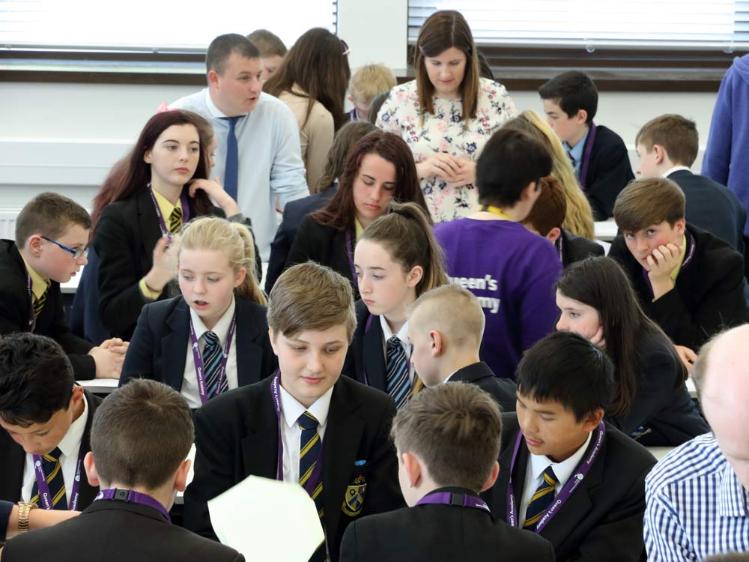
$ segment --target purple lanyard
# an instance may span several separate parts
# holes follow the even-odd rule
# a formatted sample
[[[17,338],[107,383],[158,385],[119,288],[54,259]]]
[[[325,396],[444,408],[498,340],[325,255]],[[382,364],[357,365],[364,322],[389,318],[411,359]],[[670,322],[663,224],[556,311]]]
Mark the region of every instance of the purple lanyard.
[[[536,525],[536,533],[540,533],[547,524],[559,511],[588,473],[599,453],[602,446],[605,433],[605,424],[601,422],[595,431],[593,448],[589,454],[583,458],[565,484],[559,492],[553,502]],[[519,430],[515,443],[510,468],[510,475],[507,487],[507,523],[512,526],[518,526],[518,516],[513,493],[512,476],[520,446],[523,441],[523,433]]]
[[[592,150],[595,141],[597,130],[597,126],[593,123],[592,123],[586,139],[581,167],[580,176],[579,178],[580,184],[585,191],[587,187],[586,182]]]
[[[415,505],[454,505],[463,507],[481,509],[491,513],[490,509],[486,503],[478,496],[470,494],[447,492],[434,492],[426,495],[419,500]]]
[[[153,190],[150,183],[148,185],[148,190],[152,200],[159,223],[160,230],[163,236],[167,236],[171,233],[167,227],[159,205],[153,193]],[[189,200],[183,187],[180,197],[183,218],[182,221],[184,225],[189,219],[190,214],[189,207]]]
[[[351,272],[353,285],[355,290],[358,291],[358,279],[354,263],[353,250],[354,247],[351,232],[347,230],[345,237],[345,249]]]
[[[191,317],[190,322],[190,331],[191,345],[201,403],[205,404],[208,400],[203,358]],[[222,357],[219,365],[218,382],[220,389],[222,381],[226,378],[226,367],[228,360],[232,340],[236,327],[236,309],[226,336],[226,346],[222,351]]]
[[[35,477],[39,496],[43,509],[48,510],[53,509],[51,493],[43,469],[43,463],[41,455],[32,455]],[[82,449],[80,449],[76,465],[76,469],[72,488],[68,503],[68,509],[73,511],[77,510],[78,503],[80,492],[80,482],[82,461],[84,454]],[[60,468],[62,472],[62,462]]]
[[[166,521],[171,523],[170,515],[163,505],[158,501],[152,497],[146,494],[124,489],[105,489],[100,491],[94,500],[107,500],[120,501],[149,507],[156,510]]]

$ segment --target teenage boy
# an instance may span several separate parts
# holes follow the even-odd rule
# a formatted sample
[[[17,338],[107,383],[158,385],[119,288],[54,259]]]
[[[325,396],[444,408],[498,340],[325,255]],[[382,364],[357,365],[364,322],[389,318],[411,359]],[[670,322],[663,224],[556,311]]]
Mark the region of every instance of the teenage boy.
[[[164,562],[213,561],[240,562],[245,558],[232,549],[170,524],[169,512],[178,491],[184,490],[191,462],[186,459],[193,442],[193,427],[190,410],[186,402],[176,391],[158,382],[147,380],[136,380],[112,393],[97,410],[91,430],[91,451],[86,454],[84,464],[89,482],[102,488],[96,500],[76,518],[51,528],[38,531],[10,540],[3,553],[2,562],[41,560],[52,556],[57,559],[84,562],[114,562],[135,560]]]
[[[262,68],[262,82],[267,81],[278,69],[281,65],[287,52],[287,48],[281,39],[276,35],[270,31],[265,29],[258,29],[249,34],[247,37],[259,51]]]
[[[503,411],[513,411],[515,407],[515,385],[511,378],[497,378],[488,365],[478,357],[484,331],[485,318],[477,297],[469,291],[453,284],[435,288],[423,294],[412,304],[408,320],[408,337],[412,346],[411,360],[419,377],[428,388],[448,382],[465,382],[474,384],[492,396]]]
[[[117,338],[108,340],[95,347],[91,343],[72,334],[65,319],[60,284],[68,281],[85,265],[91,220],[86,210],[72,200],[54,193],[42,193],[25,205],[16,219],[16,241],[0,240],[0,335],[24,331],[32,332],[51,337],[62,346],[73,366],[75,378],[79,380],[98,378],[118,378],[128,345]]]
[[[613,216],[621,233],[613,242],[609,254],[621,264],[628,276],[644,310],[666,333],[675,344],[695,350],[711,336],[725,328],[746,322],[746,303],[744,295],[743,257],[723,241],[704,231],[687,223],[685,219],[685,197],[678,185],[666,178],[651,178],[634,181],[618,195]]]
[[[395,416],[392,433],[397,450],[401,490],[409,507],[363,518],[350,524],[344,536],[341,552],[341,562],[396,560],[427,562],[435,560],[469,560],[473,562],[511,560],[553,561],[554,553],[551,544],[539,537],[511,527],[494,517],[479,493],[491,487],[497,478],[499,468],[497,459],[500,447],[501,419],[499,410],[488,395],[475,386],[463,383],[455,383],[428,388],[414,396]]]
[[[513,378],[516,366],[523,351],[545,335],[553,331],[558,314],[555,304],[554,285],[561,271],[561,264],[554,248],[545,240],[527,230],[520,222],[527,217],[540,193],[539,180],[549,174],[552,166],[551,156],[545,146],[524,132],[512,129],[499,129],[487,143],[476,165],[476,183],[482,210],[465,218],[437,225],[434,233],[445,252],[447,270],[452,282],[469,290],[477,296],[485,314],[486,323],[480,356],[498,377]]]
[[[279,372],[266,380],[221,394],[195,413],[196,451],[195,476],[185,495],[184,518],[185,526],[205,536],[214,537],[206,502],[251,475],[300,483],[316,502],[327,540],[312,559],[321,560],[326,555],[335,562],[344,530],[350,522],[363,515],[387,511],[402,506],[403,500],[397,486],[396,458],[388,436],[395,406],[386,394],[358,383],[349,377],[341,377],[341,371],[356,323],[350,282],[329,268],[308,262],[290,268],[279,277],[270,294],[268,309],[269,336],[279,363]]]
[[[698,132],[694,122],[679,115],[666,114],[647,122],[638,132],[636,138],[636,149],[640,160],[637,175],[645,178],[654,177],[665,177],[677,183],[684,192],[686,199],[686,222],[709,232],[726,242],[739,252],[744,252],[743,234],[746,212],[734,193],[726,187],[707,177],[692,173],[690,169],[698,154]]]
[[[179,99],[170,105],[171,108],[191,110],[201,115],[211,123],[216,136],[217,144],[213,174],[221,179],[227,192],[236,200],[243,214],[251,219],[257,245],[263,261],[268,261],[270,244],[277,228],[276,207],[282,209],[286,202],[309,195],[301,153],[298,124],[286,104],[262,91],[262,64],[259,50],[246,37],[236,34],[226,34],[215,38],[208,47],[206,60],[208,88]]]
[[[554,77],[539,88],[539,92],[547,119],[566,149],[579,181],[591,204],[596,220],[605,220],[612,216],[613,205],[617,195],[634,177],[625,144],[619,135],[608,128],[593,122],[598,107],[598,91],[590,77],[579,71],[569,71]]]
[[[43,509],[78,510],[86,508],[93,500],[99,489],[87,482],[83,473],[83,458],[90,449],[90,432],[93,415],[100,403],[99,399],[75,384],[71,365],[60,346],[49,338],[28,333],[18,333],[0,337],[0,499],[13,502],[22,501],[26,518],[31,504]]]
[[[597,242],[573,235],[562,227],[566,213],[566,197],[560,184],[551,176],[541,179],[541,192],[530,213],[522,223],[528,230],[545,238],[554,245],[564,268],[573,263],[591,257],[604,255],[604,248]]]
[[[646,449],[602,420],[612,394],[614,367],[606,354],[582,337],[571,333],[557,332],[540,341],[526,353],[518,368],[517,413],[503,415],[502,449],[500,456],[500,476],[491,493],[493,512],[510,524],[538,533],[554,545],[557,560],[635,562],[641,560],[644,550],[642,527],[644,507],[644,479],[656,460]]]

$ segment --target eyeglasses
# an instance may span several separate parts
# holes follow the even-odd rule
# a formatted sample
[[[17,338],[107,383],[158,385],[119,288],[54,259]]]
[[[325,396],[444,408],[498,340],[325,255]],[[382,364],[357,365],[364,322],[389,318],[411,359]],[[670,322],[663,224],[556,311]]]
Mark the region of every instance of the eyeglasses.
[[[342,50],[342,55],[345,56],[349,55],[351,51],[350,47],[348,45],[345,40],[341,39],[339,39],[341,44]]]
[[[76,249],[63,244],[55,240],[49,238],[45,236],[40,236],[45,240],[56,245],[61,249],[69,254],[76,260],[82,257],[87,257],[88,252],[89,248],[87,247],[80,249]]]

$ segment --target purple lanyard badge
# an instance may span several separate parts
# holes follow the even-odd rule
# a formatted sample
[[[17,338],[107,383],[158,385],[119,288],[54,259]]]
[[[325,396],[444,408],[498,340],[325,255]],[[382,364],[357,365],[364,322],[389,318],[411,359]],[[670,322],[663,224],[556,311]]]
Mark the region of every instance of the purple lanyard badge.
[[[105,489],[100,491],[94,500],[107,500],[120,501],[149,507],[156,510],[167,522],[171,522],[170,515],[164,506],[154,498],[146,494],[124,489]]]
[[[470,494],[447,492],[433,492],[426,495],[419,500],[415,505],[454,505],[462,507],[479,509],[484,510],[490,513],[490,509],[486,503],[478,496]]]
[[[42,508],[46,510],[53,509],[51,494],[47,480],[43,470],[43,465],[42,456],[38,455],[32,455],[35,477],[39,496]],[[73,511],[77,510],[80,493],[80,482],[83,453],[81,448],[77,461],[73,484],[68,503],[68,509]],[[61,465],[60,470],[63,470]]]

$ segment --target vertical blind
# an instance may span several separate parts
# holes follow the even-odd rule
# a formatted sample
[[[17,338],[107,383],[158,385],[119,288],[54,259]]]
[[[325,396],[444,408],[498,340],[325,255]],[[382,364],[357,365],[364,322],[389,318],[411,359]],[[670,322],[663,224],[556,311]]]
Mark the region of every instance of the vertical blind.
[[[487,45],[583,46],[592,50],[598,47],[620,47],[717,49],[728,51],[747,48],[749,44],[749,0],[521,0],[408,0],[408,25],[409,43],[415,43],[420,28],[427,17],[437,10],[452,9],[460,11],[468,21],[477,43]]]
[[[324,27],[336,33],[337,17],[337,0],[274,0],[268,2],[229,0],[211,0],[205,3],[191,2],[168,2],[157,0],[130,0],[119,2],[108,0],[0,0],[0,48],[28,48],[86,50],[129,50],[153,52],[174,52],[188,50],[204,50],[213,38],[221,34],[233,32],[245,35],[258,28],[267,28],[275,33],[289,46],[305,31],[312,27]]]

